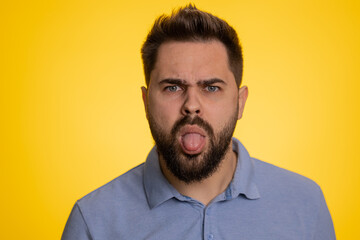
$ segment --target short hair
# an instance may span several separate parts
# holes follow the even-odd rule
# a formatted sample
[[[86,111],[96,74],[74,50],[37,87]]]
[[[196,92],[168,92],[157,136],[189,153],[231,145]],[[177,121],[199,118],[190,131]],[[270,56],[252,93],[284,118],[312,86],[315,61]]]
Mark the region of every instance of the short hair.
[[[209,13],[197,9],[194,5],[190,4],[173,12],[170,16],[162,15],[156,19],[142,47],[141,52],[144,70],[146,84],[148,87],[150,80],[150,75],[155,66],[158,50],[161,44],[172,41],[180,41],[184,42],[189,41],[205,41],[218,40],[223,43],[227,51],[228,61],[229,67],[233,74],[237,85],[239,87],[242,79],[243,63],[242,51],[236,31],[225,21]]]

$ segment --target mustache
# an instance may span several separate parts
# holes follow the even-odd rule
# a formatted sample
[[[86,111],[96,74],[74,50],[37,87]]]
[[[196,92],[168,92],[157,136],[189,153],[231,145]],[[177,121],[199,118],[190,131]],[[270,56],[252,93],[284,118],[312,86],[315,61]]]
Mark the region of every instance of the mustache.
[[[214,132],[213,129],[210,124],[201,118],[197,116],[196,116],[192,118],[190,116],[186,116],[176,121],[171,131],[171,135],[174,136],[180,129],[182,127],[186,125],[196,125],[202,128],[206,131],[210,138],[214,136]]]

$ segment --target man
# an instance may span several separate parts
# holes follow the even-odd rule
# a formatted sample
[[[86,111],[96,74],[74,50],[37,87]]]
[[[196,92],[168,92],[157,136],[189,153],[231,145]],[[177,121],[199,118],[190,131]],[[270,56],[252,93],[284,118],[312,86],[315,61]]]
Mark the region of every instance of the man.
[[[168,16],[162,16],[156,20],[142,48],[142,55],[147,88],[142,87],[142,94],[148,121],[156,146],[152,149],[144,163],[84,197],[75,204],[64,231],[62,240],[78,239],[208,239],[309,239],[324,240],[335,239],[332,221],[321,190],[314,182],[299,175],[252,158],[238,140],[232,137],[237,120],[241,118],[248,93],[247,86],[240,87],[242,75],[242,53],[235,30],[222,20],[208,13],[197,10],[194,6],[190,5]]]

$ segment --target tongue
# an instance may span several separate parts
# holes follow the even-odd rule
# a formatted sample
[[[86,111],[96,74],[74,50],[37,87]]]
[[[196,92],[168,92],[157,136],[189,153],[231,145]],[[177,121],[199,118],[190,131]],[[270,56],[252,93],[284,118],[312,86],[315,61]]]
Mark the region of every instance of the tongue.
[[[189,134],[185,134],[182,139],[184,148],[188,151],[195,151],[199,149],[202,145],[204,138],[204,137],[197,133],[187,133]]]

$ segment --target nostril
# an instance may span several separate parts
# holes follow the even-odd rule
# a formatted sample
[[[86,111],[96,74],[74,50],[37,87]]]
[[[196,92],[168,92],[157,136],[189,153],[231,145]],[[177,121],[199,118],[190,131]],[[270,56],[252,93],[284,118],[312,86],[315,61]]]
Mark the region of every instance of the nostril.
[[[200,114],[201,110],[200,112],[200,109],[193,110],[189,109],[183,109],[183,113],[187,115],[194,114]]]

